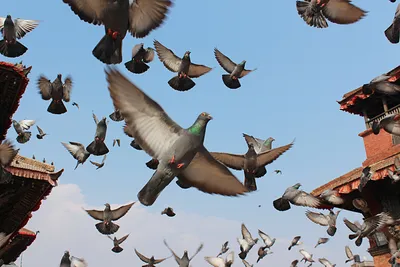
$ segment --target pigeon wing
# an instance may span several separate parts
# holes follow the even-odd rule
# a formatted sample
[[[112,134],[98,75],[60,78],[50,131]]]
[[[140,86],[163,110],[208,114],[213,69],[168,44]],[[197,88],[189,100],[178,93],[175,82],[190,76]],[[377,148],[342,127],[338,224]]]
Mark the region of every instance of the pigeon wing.
[[[313,222],[322,226],[328,226],[328,221],[327,217],[323,214],[321,213],[317,213],[309,211],[306,211],[306,216]]]
[[[96,126],[99,122],[98,118],[97,117],[93,112],[92,115],[92,116],[96,124]]]
[[[104,164],[107,157],[107,155],[104,155],[103,159],[102,160],[102,164]]]
[[[243,78],[243,77],[256,70],[258,69],[256,68],[257,69],[250,70],[244,69],[241,73],[239,77],[239,78]]]
[[[400,161],[399,157],[396,157],[394,161],[394,164],[396,168],[397,169],[395,170],[400,169]]]
[[[189,69],[187,75],[192,78],[197,78],[207,73],[213,69],[204,65],[202,65],[191,63],[189,67]]]
[[[332,266],[332,264],[325,258],[319,258],[319,262],[325,266],[328,267]]]
[[[200,245],[196,251],[193,255],[189,260],[190,261],[202,250],[203,246],[203,244],[200,244]]]
[[[242,261],[245,267],[252,267],[246,260],[242,259]]]
[[[120,139],[115,140],[117,141],[117,144],[119,148],[120,146]]]
[[[319,199],[303,191],[300,191],[293,201],[298,205],[300,206],[313,207],[318,207],[321,203]]]
[[[229,263],[233,264],[234,260],[234,251],[232,251],[227,255],[226,260],[226,262]]]
[[[119,239],[118,238],[118,242],[117,240],[118,244],[122,244],[129,236],[129,234],[126,235]]]
[[[246,226],[244,226],[246,225],[242,223],[241,226],[241,232],[243,237],[246,241],[250,243],[251,242],[253,241],[253,238],[251,234],[248,230]]]
[[[100,167],[101,164],[98,163],[90,160],[89,159],[90,163],[91,163],[97,167]]]
[[[226,56],[222,53],[216,48],[214,50],[215,57],[218,62],[223,69],[230,74],[232,73],[235,68],[237,64],[233,62],[230,58]]]
[[[398,250],[396,242],[393,238],[389,238],[391,239],[389,240],[388,245],[390,252],[391,255],[395,254]]]
[[[164,243],[169,250],[170,250],[173,255],[175,259],[178,264],[179,265],[180,265],[181,259],[180,260],[179,256],[177,256],[175,252],[170,248],[165,239],[164,238]]]
[[[233,169],[238,170],[243,170],[245,161],[245,156],[243,155],[233,154],[227,153],[211,152],[210,154],[217,160],[226,166]]]
[[[140,44],[136,44],[132,49],[132,58],[134,58],[139,52],[140,51],[143,49],[143,45],[145,44],[141,43],[138,43]]]
[[[79,160],[83,160],[84,155],[86,150],[84,146],[82,144],[75,142],[69,142],[69,144],[61,142],[62,144],[69,152],[75,159]]]
[[[16,37],[19,39],[23,38],[26,34],[30,32],[34,29],[39,25],[39,21],[35,20],[25,20],[18,18],[14,20],[14,25],[16,33]]]
[[[258,230],[259,235],[262,239],[266,245],[268,245],[272,243],[272,241],[270,237],[262,231],[260,230]]]
[[[139,258],[140,260],[146,263],[150,263],[150,259],[146,257],[140,253],[135,249],[134,250],[136,254]]]
[[[25,130],[27,130],[32,126],[35,124],[35,120],[23,120],[19,121],[20,126]]]
[[[350,0],[331,0],[323,7],[322,11],[323,15],[330,21],[334,23],[341,24],[350,24],[356,22],[366,15],[365,11],[350,3]]]
[[[261,152],[262,146],[264,142],[264,140],[259,139],[249,135],[243,133],[243,137],[244,137],[247,144],[250,145],[252,144],[256,153],[259,154]]]
[[[104,211],[94,210],[85,210],[89,215],[90,216],[94,219],[96,220],[103,221],[104,219]]]
[[[132,203],[122,206],[117,209],[111,211],[112,213],[112,220],[116,221],[117,220],[124,216],[130,209],[135,203],[136,202],[132,202]]]
[[[70,101],[70,97],[72,86],[72,79],[69,75],[65,80],[63,86],[63,99],[65,102],[69,102]]]
[[[13,145],[8,141],[6,141],[0,144],[0,166],[8,166],[12,161],[18,153],[18,150],[15,150]]]
[[[38,82],[39,92],[41,95],[43,100],[49,100],[51,99],[52,85],[51,81],[46,78],[45,76],[41,75],[39,78]]]
[[[353,259],[354,257],[352,252],[349,246],[345,246],[345,251],[346,255],[348,258],[349,259]]]
[[[173,51],[167,48],[159,42],[155,40],[154,42],[154,46],[158,56],[160,60],[164,65],[166,68],[172,72],[178,72],[181,62],[182,59],[175,55]]]
[[[224,259],[217,257],[205,257],[204,259],[210,264],[215,267],[225,267],[225,263]]]
[[[110,0],[63,0],[64,3],[68,4],[73,12],[78,15],[80,19],[84,21],[95,25],[99,25],[103,24],[104,17],[107,12],[108,7]]]
[[[146,51],[145,55],[143,59],[143,60],[145,63],[149,63],[149,62],[153,61],[155,54],[154,49],[150,48],[147,48]]]
[[[0,18],[0,29],[1,33],[4,27],[4,23],[6,19],[7,18],[1,17]]]
[[[355,233],[361,229],[354,223],[351,223],[350,221],[345,218],[343,220],[345,224],[351,231]]]
[[[258,166],[263,166],[267,165],[271,163],[275,160],[292,147],[293,143],[290,143],[290,144],[266,151],[262,153],[257,156],[257,162]]]
[[[43,135],[44,133],[42,129],[38,126],[37,125],[37,129],[40,135]]]

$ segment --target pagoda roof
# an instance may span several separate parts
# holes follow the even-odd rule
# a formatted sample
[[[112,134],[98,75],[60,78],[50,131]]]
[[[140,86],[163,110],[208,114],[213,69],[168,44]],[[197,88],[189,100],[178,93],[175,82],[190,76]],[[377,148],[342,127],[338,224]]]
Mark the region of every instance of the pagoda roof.
[[[29,246],[33,243],[36,238],[36,233],[33,232],[25,228],[22,228],[11,238],[7,244],[0,249],[0,258],[5,262],[3,263],[8,264],[11,262],[15,262],[22,252],[24,252],[27,248]]]

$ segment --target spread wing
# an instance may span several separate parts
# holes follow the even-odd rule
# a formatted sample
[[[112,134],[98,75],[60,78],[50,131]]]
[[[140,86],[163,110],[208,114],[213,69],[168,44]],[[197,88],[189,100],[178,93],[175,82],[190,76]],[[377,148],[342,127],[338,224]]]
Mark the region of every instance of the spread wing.
[[[25,20],[18,18],[14,20],[14,25],[16,33],[16,37],[19,39],[23,38],[26,34],[30,32],[34,29],[39,25],[39,21],[35,20]]]
[[[297,205],[301,206],[312,207],[318,207],[321,203],[319,199],[303,191],[299,191],[301,192],[295,197],[294,201]]]
[[[198,151],[191,163],[186,167],[178,177],[180,179],[204,192],[212,194],[217,194],[229,196],[234,196],[243,194],[248,191],[239,180],[223,165],[213,158],[209,152],[203,147],[198,149]]]
[[[149,62],[153,61],[155,54],[154,49],[150,48],[147,48],[146,51],[146,53],[143,59],[143,60],[145,63],[149,63]]]
[[[356,225],[357,224],[352,223],[348,220],[345,217],[343,220],[345,224],[351,231],[355,233],[361,229]]]
[[[4,142],[0,144],[0,166],[6,166],[10,165],[12,161],[18,153],[18,150],[15,150],[13,145],[8,141],[4,141]]]
[[[271,238],[266,234],[262,231],[260,230],[258,230],[259,236],[261,237],[265,244],[271,244],[272,242]]]
[[[257,162],[258,166],[263,166],[267,165],[271,163],[275,160],[292,147],[293,143],[290,143],[290,144],[273,149],[270,150],[262,153],[257,156]]]
[[[98,163],[90,160],[90,164],[91,163],[97,167],[100,167],[101,164]]]
[[[242,170],[244,167],[245,160],[245,156],[243,155],[232,154],[228,153],[213,152],[209,153],[217,160],[225,165],[230,168],[237,170]]]
[[[70,97],[72,86],[72,79],[69,75],[65,80],[63,86],[63,99],[65,102],[69,102],[70,101]]]
[[[168,9],[172,4],[172,2],[168,0],[135,0],[130,7],[129,15],[130,31],[133,37],[142,38],[146,36],[153,30],[159,27],[163,22],[165,20]]]
[[[354,257],[352,252],[349,246],[345,246],[345,250],[346,256],[350,259],[352,259]]]
[[[191,63],[189,67],[189,69],[187,75],[192,78],[197,78],[207,73],[213,69],[204,65],[200,65],[192,63]]]
[[[7,18],[1,17],[0,18],[0,29],[1,33],[4,27],[4,23],[6,19]]]
[[[157,264],[162,262],[168,258],[163,258],[161,259],[156,259],[154,260],[154,264]]]
[[[196,251],[193,255],[189,260],[190,261],[202,250],[203,246],[203,244],[200,244],[200,245]]]
[[[229,263],[230,261],[231,265],[234,261],[234,251],[232,251],[227,255],[226,260],[226,262]]]
[[[256,153],[259,154],[261,151],[263,145],[265,141],[254,137],[243,133],[243,137],[244,137],[246,142],[248,145],[252,144]]]
[[[307,212],[305,213],[307,217],[308,218],[313,222],[322,226],[328,226],[328,221],[327,217],[323,214],[321,213],[317,213],[309,211],[305,211]]]
[[[39,78],[38,82],[39,92],[41,95],[43,100],[49,100],[51,99],[52,85],[51,81],[47,79],[44,75],[41,75]]]
[[[241,226],[241,231],[243,238],[247,241],[251,241],[249,242],[253,241],[253,238],[251,234],[248,230],[246,226],[244,226],[246,225],[242,223]]]
[[[136,254],[139,258],[140,260],[146,263],[150,263],[150,259],[146,257],[140,253],[135,249],[134,250]]]
[[[23,120],[19,121],[20,126],[25,130],[27,130],[32,126],[35,124],[35,120]]]
[[[129,234],[126,235],[122,237],[123,238],[118,239],[118,244],[122,244],[129,236]]]
[[[172,50],[169,49],[164,46],[159,42],[156,39],[154,42],[154,46],[158,56],[160,60],[164,65],[166,68],[172,72],[178,72],[181,62],[182,59],[175,55]]]
[[[99,25],[103,24],[104,15],[107,13],[108,6],[110,1],[108,0],[63,0],[64,3],[68,4],[73,12],[78,15],[80,19],[84,21],[95,25]]]
[[[180,265],[180,264],[181,258],[180,260],[179,256],[177,256],[175,252],[170,248],[165,239],[164,238],[164,243],[169,250],[170,250],[174,257],[177,263]]]
[[[104,219],[104,211],[94,210],[85,210],[89,215],[90,216],[94,219],[96,220],[103,221]]]
[[[110,69],[106,71],[109,91],[114,104],[115,108],[119,110],[125,121],[130,134],[134,137],[136,143],[148,154],[152,157],[159,159],[175,142],[179,138],[179,134],[182,128],[171,119],[159,104],[146,95],[143,91],[124,77],[121,73],[114,69]]]
[[[87,267],[88,265],[84,259],[78,258],[73,256],[72,255],[70,259],[71,261],[71,266],[74,267]]]
[[[223,267],[225,266],[225,262],[224,259],[217,257],[205,257],[204,259],[210,264],[215,267]]]
[[[226,72],[231,73],[232,73],[237,64],[233,62],[230,58],[226,56],[222,53],[216,48],[214,50],[215,57],[218,62],[220,65]]]
[[[82,160],[84,156],[86,150],[84,146],[82,144],[75,142],[69,142],[69,144],[61,142],[62,144],[69,152],[74,158],[78,160]]]
[[[326,18],[330,21],[334,23],[341,24],[350,24],[356,22],[366,15],[365,11],[350,3],[350,0],[331,0],[323,7],[322,12]]]
[[[292,241],[292,244],[297,244],[301,237],[302,236],[295,236]]]
[[[332,266],[332,264],[325,258],[320,258],[319,261],[320,263],[327,267]]]
[[[112,211],[112,220],[114,220],[114,221],[119,219],[125,215],[135,203],[136,202],[133,202],[127,205],[121,206],[120,208],[113,210]]]
[[[92,116],[96,124],[96,126],[99,122],[98,118],[97,117],[93,112],[92,115]]]
[[[242,78],[252,72],[258,69],[256,68],[252,70],[250,70],[244,69],[241,73],[239,77],[240,78]]]
[[[40,135],[43,135],[44,133],[42,129],[38,126],[37,125],[37,129]]]

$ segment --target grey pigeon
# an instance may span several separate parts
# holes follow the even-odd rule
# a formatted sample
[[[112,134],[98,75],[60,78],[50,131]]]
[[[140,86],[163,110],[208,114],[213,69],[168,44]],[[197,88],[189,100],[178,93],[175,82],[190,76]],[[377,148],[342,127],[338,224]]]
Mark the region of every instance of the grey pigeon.
[[[145,49],[143,43],[142,43],[135,45],[132,50],[132,59],[129,61],[125,63],[125,67],[131,72],[136,74],[140,74],[146,72],[149,68],[149,67],[146,63],[153,61],[155,52],[154,53],[154,49],[149,47]]]
[[[201,243],[197,250],[191,258],[189,258],[188,253],[185,249],[183,256],[180,258],[168,245],[165,239],[164,242],[164,243],[169,250],[170,250],[174,257],[179,267],[189,267],[189,264],[192,259],[202,250],[203,246]]]
[[[71,267],[71,264],[70,255],[69,251],[65,251],[62,258],[60,263],[60,267]]]
[[[50,113],[59,115],[67,112],[67,110],[63,102],[63,101],[68,102],[70,101],[70,97],[72,88],[72,79],[69,75],[62,83],[62,75],[58,74],[56,79],[52,82],[42,75],[39,78],[38,82],[39,92],[41,95],[43,100],[48,100],[52,99],[52,100],[47,110]]]
[[[234,260],[234,251],[232,251],[227,255],[226,259],[225,259],[218,257],[204,257],[205,260],[211,265],[215,267],[229,267],[233,264]]]
[[[101,163],[93,162],[95,161],[89,161],[98,168],[95,169],[97,170],[103,167],[104,166],[107,155],[104,155],[104,156]]]
[[[165,19],[169,8],[172,4],[170,0],[151,0],[143,1],[137,0],[130,4],[130,0],[120,0],[116,1],[102,0],[93,1],[83,0],[63,0],[63,2],[69,5],[74,13],[78,15],[81,20],[96,25],[104,25],[105,31],[105,35],[100,41],[94,49],[92,53],[97,59],[106,64],[117,64],[122,62],[122,42],[126,35],[127,31],[131,33],[133,37],[142,38],[146,36],[153,30],[159,27]]]
[[[400,175],[396,173],[389,169],[386,171],[388,171],[388,175],[392,182],[392,184],[396,183],[396,182],[400,181]]]
[[[295,236],[291,242],[290,247],[289,245],[288,250],[291,250],[292,247],[302,244],[298,241],[301,239],[301,236]]]
[[[109,91],[115,107],[119,109],[126,122],[125,132],[129,133],[146,153],[159,161],[157,169],[151,178],[138,194],[139,201],[144,205],[149,206],[153,204],[163,189],[177,176],[179,180],[204,192],[230,196],[243,195],[247,190],[240,182],[227,168],[212,157],[203,144],[207,124],[212,118],[208,113],[202,112],[190,128],[184,129],[174,122],[158,104],[116,70],[109,68],[106,73]]]
[[[119,148],[120,146],[120,139],[114,139],[113,142],[113,146],[114,148],[115,144],[117,144]]]
[[[72,256],[70,257],[71,263],[71,267],[87,267],[88,265],[84,259],[83,258],[79,258]]]
[[[299,260],[296,260],[292,261],[292,262],[290,266],[291,267],[297,267],[298,261]]]
[[[12,162],[16,155],[18,154],[19,150],[19,148],[17,151],[10,141],[7,140],[2,143],[0,143],[0,166],[4,168],[4,167],[8,167]]]
[[[228,88],[233,89],[237,89],[242,86],[241,85],[239,81],[240,78],[242,78],[251,72],[255,70],[246,70],[245,67],[246,62],[244,59],[241,63],[237,64],[232,61],[232,60],[222,53],[216,48],[214,50],[215,57],[218,62],[223,69],[230,74],[226,74],[222,75],[222,79],[224,83]]]
[[[79,108],[80,110],[79,104],[78,104],[75,102],[73,102],[72,105],[77,107],[79,111]]]
[[[264,231],[258,230],[258,233],[261,238],[263,241],[265,245],[263,248],[264,249],[269,249],[275,244],[276,240],[276,238],[273,238],[273,239],[268,235],[263,232]]]
[[[125,205],[122,206],[114,210],[111,210],[110,204],[106,203],[104,211],[94,210],[85,210],[93,219],[101,221],[101,222],[95,225],[97,229],[101,234],[105,235],[109,235],[114,234],[118,231],[119,227],[118,225],[112,222],[118,220],[124,216],[130,209],[135,203],[136,202],[132,202],[132,203]]]
[[[375,135],[379,134],[381,128],[382,128],[387,132],[394,135],[399,136],[400,136],[400,114],[392,114],[394,115],[389,115],[384,118],[378,122],[378,121],[375,120],[372,125],[372,130]]]
[[[366,15],[367,12],[350,3],[350,0],[308,0],[304,1],[296,1],[296,6],[298,13],[303,20],[310,26],[318,28],[327,28],[328,26],[326,19],[333,23],[340,24],[351,24],[356,22]]]
[[[373,176],[374,174],[374,172],[372,172],[370,167],[368,166],[362,170],[362,172],[360,178],[360,183],[358,187],[358,189],[361,193],[363,189]]]
[[[39,25],[39,21],[35,20],[25,20],[18,18],[13,21],[11,15],[7,15],[6,19],[5,17],[0,17],[0,31],[2,32],[3,38],[0,42],[0,53],[7,57],[13,58],[18,57],[24,54],[28,50],[29,49],[16,40],[23,38],[26,34],[30,32],[34,29]]]
[[[319,238],[317,242],[317,243],[314,248],[317,248],[319,245],[327,243],[329,240],[329,238]]]
[[[269,250],[265,247],[261,246],[258,250],[258,258],[256,262],[257,262],[257,263],[267,255],[270,254],[274,253],[273,252]]]
[[[396,10],[392,24],[384,31],[384,33],[386,37],[392,44],[396,44],[399,43],[400,31],[400,4],[399,4],[396,9]]]
[[[313,263],[311,262],[315,262],[312,257],[313,257],[313,254],[311,254],[305,250],[304,249],[300,249],[299,251],[301,255],[302,253],[303,258],[299,261],[302,262],[304,259],[305,264],[307,262]]]
[[[390,238],[388,244],[388,245],[390,252],[391,257],[388,262],[391,264],[395,264],[400,257],[400,249],[398,247],[397,243],[394,238]]]
[[[242,263],[243,263],[245,267],[253,267],[254,265],[253,264],[249,264],[246,260],[242,259]]]
[[[140,253],[135,249],[134,249],[136,254],[139,258],[139,259],[148,264],[141,266],[144,267],[154,267],[155,265],[160,263],[167,259],[168,258],[156,259],[155,260],[154,256],[151,256],[151,258],[147,258],[147,257]]]
[[[83,164],[88,158],[90,155],[90,154],[81,143],[75,142],[69,142],[69,144],[61,142],[61,143],[77,161],[77,163],[75,167],[75,169],[77,168],[79,164]]]
[[[345,246],[345,252],[348,259],[344,262],[346,263],[354,260],[355,258],[355,257],[352,252],[349,246]]]
[[[24,144],[30,140],[32,134],[28,130],[31,129],[29,128],[35,124],[35,120],[24,120],[18,121],[12,120],[13,126],[15,130],[18,135],[16,139],[18,143]]]
[[[276,140],[272,137],[270,137],[265,140],[260,139],[243,133],[243,137],[244,137],[247,144],[253,144],[254,149],[257,154],[260,154],[266,151],[268,151],[272,149],[272,142]]]
[[[202,65],[191,63],[190,55],[190,51],[186,51],[182,59],[176,56],[173,51],[169,49],[164,46],[159,42],[155,40],[154,45],[155,49],[160,60],[169,71],[174,72],[179,74],[171,79],[167,83],[174,89],[180,91],[187,91],[195,86],[195,82],[190,78],[197,78],[207,73],[212,70],[212,68]]]
[[[251,234],[246,227],[242,222],[241,227],[242,238],[238,238],[237,240],[240,246],[240,251],[242,251],[238,254],[239,256],[242,260],[246,258],[248,253],[258,241],[258,237],[254,239]]]
[[[339,215],[340,211],[339,209],[335,214],[331,209],[329,213],[330,214],[324,215],[323,213],[319,213],[308,211],[306,211],[306,216],[313,222],[322,226],[328,226],[327,232],[329,236],[334,236],[337,230],[336,225],[337,216]]]
[[[220,251],[218,255],[216,256],[218,257],[222,255],[228,251],[229,250],[228,243],[230,242],[226,241],[222,246]]]
[[[87,146],[86,149],[89,153],[94,155],[99,156],[107,154],[109,150],[104,142],[105,142],[106,135],[107,131],[107,125],[106,118],[104,117],[99,121],[96,116],[93,112],[93,118],[96,124],[96,131],[94,141]]]
[[[302,184],[299,183],[287,188],[281,198],[276,199],[273,203],[274,207],[279,211],[285,211],[290,209],[290,203],[294,205],[301,206],[316,208],[317,207],[321,204],[321,201],[317,198],[299,189],[301,185]]]
[[[124,120],[124,119],[120,113],[118,109],[116,109],[113,113],[109,115],[109,118],[114,121],[118,122]]]
[[[109,236],[107,236],[109,239],[113,241],[113,246],[112,251],[115,253],[119,253],[123,251],[123,248],[119,246],[129,237],[129,234],[126,235],[119,239],[115,238],[117,237],[112,238]]]
[[[37,125],[38,134],[35,136],[39,139],[43,139],[45,135],[46,137],[47,133],[46,133],[38,126]]]
[[[330,261],[325,258],[320,258],[318,259],[320,263],[326,267],[335,267],[336,265],[337,264],[332,264]]]
[[[390,80],[391,76],[384,74],[378,76],[371,80],[368,84],[364,84],[362,87],[362,93],[366,95],[369,95],[375,92],[394,97],[395,96],[399,96],[400,92],[400,86],[394,83],[390,82]]]
[[[360,198],[357,198],[353,199],[352,203],[355,208],[361,211],[365,214],[369,213],[370,211],[370,210],[367,203],[364,199]]]
[[[345,201],[337,190],[328,189],[324,191],[323,191],[319,197],[323,199],[331,204],[338,206],[338,205],[342,205]]]
[[[293,141],[292,143],[267,151],[257,154],[252,143],[248,143],[248,151],[244,154],[240,155],[236,154],[213,152],[211,154],[213,157],[228,167],[237,170],[243,170],[245,175],[245,179],[244,184],[249,191],[256,191],[257,189],[255,178],[261,177],[265,175],[266,171],[265,166],[271,163],[280,157],[280,156],[291,148],[293,144]]]
[[[174,217],[176,215],[173,209],[174,208],[168,207],[164,209],[161,213],[161,215],[165,215],[164,214],[168,216],[169,217]]]

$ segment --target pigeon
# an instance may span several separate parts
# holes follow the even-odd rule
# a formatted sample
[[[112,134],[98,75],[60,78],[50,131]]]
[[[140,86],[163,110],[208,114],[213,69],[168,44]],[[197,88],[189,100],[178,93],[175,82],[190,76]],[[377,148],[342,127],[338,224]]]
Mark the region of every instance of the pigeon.
[[[84,259],[75,257],[73,256],[70,257],[71,261],[71,266],[74,267],[87,267],[88,265]]]
[[[312,258],[313,256],[314,255],[309,253],[303,249],[300,249],[299,251],[301,255],[302,253],[303,258],[300,261],[300,262],[304,260],[305,264],[307,262],[313,263],[311,262],[315,262]]]
[[[341,196],[339,192],[335,190],[330,189],[326,189],[328,190],[323,191],[319,197],[322,199],[323,199],[331,204],[336,205],[342,205],[345,201]]]
[[[132,202],[132,203],[122,206],[114,210],[111,210],[110,204],[106,203],[104,211],[92,210],[85,210],[93,219],[98,220],[103,222],[98,223],[95,225],[97,229],[101,234],[105,235],[109,235],[114,234],[118,231],[119,227],[120,226],[112,222],[118,220],[124,216],[130,209],[135,203],[136,202]]]
[[[282,174],[282,171],[280,170],[275,170],[274,172],[277,174]]]
[[[303,20],[310,26],[318,28],[327,28],[328,26],[326,19],[333,23],[340,24],[350,24],[354,23],[358,21],[365,16],[367,12],[351,4],[351,0],[307,0],[305,1],[296,1],[296,6],[298,13]]]
[[[24,144],[30,140],[32,134],[28,131],[32,125],[33,126],[35,124],[35,120],[22,120],[18,122],[14,120],[12,120],[13,126],[15,130],[18,135],[16,139],[18,143]]]
[[[168,0],[146,0],[148,1],[137,0],[130,4],[130,0],[120,0],[116,1],[100,0],[95,1],[81,0],[63,0],[64,3],[68,4],[73,12],[83,21],[96,25],[104,25],[105,31],[105,35],[96,46],[93,50],[92,53],[97,59],[106,64],[117,64],[122,62],[122,42],[126,35],[128,30],[133,37],[140,38],[146,37],[151,31],[159,27],[164,21],[168,12],[172,2]]]
[[[7,57],[13,58],[18,57],[24,54],[28,50],[29,49],[16,40],[22,38],[28,33],[35,29],[39,25],[39,21],[35,20],[26,20],[18,18],[13,21],[11,15],[7,15],[6,19],[5,17],[0,17],[0,31],[2,32],[3,38],[0,42],[0,53]]]
[[[249,191],[256,191],[257,189],[255,178],[264,176],[266,172],[265,166],[271,163],[292,147],[293,143],[292,143],[267,151],[257,154],[252,143],[248,143],[248,150],[246,154],[242,155],[235,154],[223,153],[212,152],[211,155],[216,159],[228,167],[237,170],[244,170],[245,178],[244,184]]]
[[[46,163],[46,161],[44,157],[43,159],[43,163]]]
[[[95,138],[94,141],[87,146],[86,149],[89,153],[94,155],[99,156],[107,154],[109,150],[104,142],[106,137],[107,129],[107,125],[106,118],[104,117],[99,121],[96,115],[93,112],[93,115],[92,115],[97,127],[96,128]]]
[[[260,247],[258,251],[258,258],[256,262],[257,262],[257,263],[267,255],[270,254],[274,253],[273,252],[266,249],[266,247]]]
[[[96,170],[97,170],[103,167],[104,166],[107,155],[104,155],[104,156],[101,163],[99,163],[91,161],[90,162],[97,167]]]
[[[43,137],[47,135],[47,133],[43,133],[45,132],[38,126],[37,127],[38,132],[40,133],[35,136],[39,139],[43,139]]]
[[[65,251],[60,263],[60,267],[71,267],[71,264],[70,255],[69,251]]]
[[[400,258],[400,248],[399,250],[397,244],[395,240],[396,239],[390,238],[388,244],[388,246],[390,251],[391,257],[388,262],[391,264],[395,264],[396,263],[396,259]]]
[[[361,192],[366,185],[373,176],[374,174],[374,172],[371,172],[371,168],[368,166],[362,170],[362,173],[360,177],[360,183],[358,187],[358,190]]]
[[[176,215],[172,208],[170,207],[168,207],[164,209],[161,213],[161,215],[164,215],[165,214],[169,217],[174,217]]]
[[[337,264],[332,264],[330,261],[325,258],[320,258],[318,259],[320,263],[326,267],[335,267],[336,265]]]
[[[276,199],[273,203],[274,207],[279,211],[285,211],[290,209],[290,203],[294,205],[301,206],[311,207],[314,208],[318,207],[321,203],[321,201],[317,198],[303,191],[299,190],[299,187],[302,185],[299,183],[296,184],[286,189],[284,193],[281,198]]]
[[[299,260],[296,260],[292,261],[292,262],[290,266],[291,267],[297,267],[298,261]]]
[[[217,257],[204,257],[205,260],[211,265],[215,267],[229,267],[233,264],[234,260],[234,252],[232,251],[227,255],[226,259],[221,258]]]
[[[399,95],[400,93],[400,86],[399,86],[394,83],[390,82],[389,78],[393,78],[391,76],[384,74],[378,76],[371,80],[368,84],[364,84],[362,87],[362,93],[366,95],[369,95],[375,92],[375,91],[385,95],[394,96]]]
[[[396,174],[400,174],[400,161],[399,157],[395,157],[394,162],[394,173]]]
[[[346,263],[354,260],[355,257],[352,252],[349,246],[345,246],[345,252],[348,259],[344,262]]]
[[[229,241],[226,241],[222,246],[220,251],[218,255],[216,256],[218,257],[222,255],[228,251],[229,249],[228,245]]]
[[[272,142],[276,140],[275,139],[271,137],[265,140],[260,139],[243,133],[243,137],[244,137],[247,144],[253,144],[254,149],[257,154],[264,153],[262,152],[268,151],[272,149]]]
[[[396,173],[395,173],[389,169],[386,171],[388,171],[388,175],[392,182],[392,184],[396,183],[396,182],[400,181],[400,175]]]
[[[230,196],[244,195],[247,190],[227,168],[212,157],[203,144],[207,124],[212,118],[210,114],[203,112],[197,118],[193,125],[186,129],[181,127],[171,119],[163,109],[152,99],[115,69],[109,68],[106,72],[109,92],[115,107],[119,109],[126,122],[126,129],[145,152],[159,161],[157,169],[151,178],[138,194],[139,201],[146,206],[151,206],[156,200],[161,191],[177,176],[179,180],[204,192]]]
[[[132,140],[130,144],[130,146],[131,146],[137,150],[142,150],[142,149],[139,144],[137,144],[135,140]]]
[[[396,9],[396,10],[392,24],[383,32],[390,43],[395,44],[399,43],[400,35],[400,4],[399,4]]]
[[[302,236],[295,236],[292,241],[289,247],[288,246],[288,250],[291,250],[292,247],[300,245],[299,239],[300,241],[301,237]]]
[[[129,237],[129,234],[126,235],[119,239],[115,238],[117,237],[112,238],[109,236],[107,236],[109,239],[113,241],[114,247],[113,246],[112,251],[115,253],[119,253],[123,251],[123,248],[119,246]]]
[[[271,239],[269,235],[265,234],[263,231],[259,230],[258,229],[258,233],[261,238],[263,241],[265,245],[263,248],[264,249],[269,249],[275,244],[276,238]]]
[[[253,263],[251,266],[246,260],[242,259],[242,261],[245,267],[253,267]]]
[[[364,199],[360,198],[357,198],[353,199],[352,203],[355,208],[362,211],[365,215],[366,214],[370,212],[370,210],[367,203]]]
[[[203,243],[202,245],[201,243],[194,255],[190,258],[189,259],[188,253],[189,252],[185,250],[183,256],[180,258],[168,245],[165,239],[164,242],[164,243],[166,247],[170,250],[179,266],[180,267],[189,267],[189,264],[192,259],[200,252],[203,247]]]
[[[387,116],[378,122],[377,120],[373,121],[372,126],[372,130],[375,135],[379,134],[381,128],[382,128],[387,132],[393,135],[400,136],[400,114],[395,114]]]
[[[114,148],[115,144],[117,144],[119,148],[120,146],[120,139],[114,139],[113,142],[113,146]]]
[[[9,166],[12,162],[16,155],[18,154],[19,150],[19,148],[17,151],[10,141],[7,140],[2,143],[0,143],[0,166],[4,168]]]
[[[124,120],[124,119],[118,109],[116,109],[113,113],[109,115],[109,118],[114,121],[118,122]]]
[[[202,65],[191,63],[190,55],[191,51],[186,51],[182,59],[176,56],[171,50],[167,48],[157,41],[155,39],[154,44],[155,49],[160,60],[169,71],[173,72],[177,72],[178,75],[170,79],[167,83],[174,89],[180,91],[187,91],[195,86],[195,82],[190,78],[197,78],[207,73],[212,70],[212,68]]]
[[[154,49],[149,47],[145,49],[144,49],[143,45],[145,44],[142,43],[135,45],[132,50],[132,59],[129,61],[125,63],[125,67],[131,72],[136,74],[140,74],[146,72],[149,68],[149,67],[146,63],[153,61],[154,57]]]
[[[329,240],[329,238],[319,238],[317,242],[317,243],[314,248],[317,248],[319,245],[327,243]]]
[[[62,75],[58,74],[56,79],[52,82],[43,75],[40,76],[38,80],[39,93],[41,94],[43,100],[48,100],[52,99],[52,100],[47,110],[50,113],[59,115],[68,112],[63,102],[69,102],[72,88],[72,79],[69,75],[62,83]]]
[[[79,105],[75,102],[74,103],[73,101],[72,106],[76,106],[78,109],[79,110],[80,109]]]
[[[306,216],[313,222],[322,226],[328,226],[327,232],[329,236],[334,236],[337,230],[336,225],[337,216],[339,215],[340,211],[339,209],[336,213],[336,215],[331,209],[328,215],[324,215],[323,213],[319,213],[308,211],[306,211]]]
[[[246,226],[242,223],[241,225],[241,229],[242,237],[244,238],[237,238],[237,240],[240,246],[240,251],[242,251],[238,254],[239,256],[242,260],[246,258],[248,253],[252,248],[258,242],[258,238],[253,239],[252,235],[251,234],[248,230]]]
[[[141,266],[144,267],[154,267],[155,265],[160,263],[167,259],[168,258],[156,259],[155,259],[153,255],[151,258],[148,258],[140,253],[135,249],[134,249],[136,254],[139,258],[142,261],[149,264]]]
[[[225,71],[229,73],[230,74],[226,74],[222,75],[222,79],[224,83],[228,88],[233,89],[237,89],[242,86],[241,85],[239,81],[240,78],[242,78],[251,72],[255,70],[246,70],[245,67],[246,62],[244,59],[241,63],[237,64],[232,61],[232,60],[222,53],[216,48],[214,50],[215,57],[219,64]]]
[[[81,143],[75,142],[69,142],[69,144],[61,142],[61,143],[77,161],[77,163],[75,167],[75,169],[77,168],[79,164],[83,164],[88,158],[90,155],[90,154]]]

